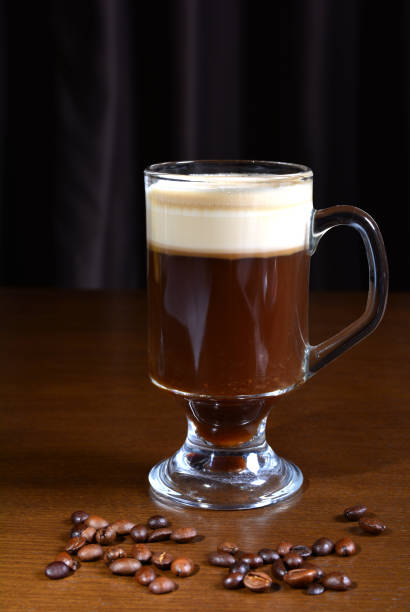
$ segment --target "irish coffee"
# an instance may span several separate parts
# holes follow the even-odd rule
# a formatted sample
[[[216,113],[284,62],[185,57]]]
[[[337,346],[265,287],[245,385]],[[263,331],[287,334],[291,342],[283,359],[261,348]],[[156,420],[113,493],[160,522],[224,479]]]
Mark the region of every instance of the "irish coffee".
[[[302,165],[250,160],[200,160],[155,164],[145,171],[147,224],[149,313],[148,336],[150,377],[154,383],[172,394],[188,418],[188,434],[182,446],[170,457],[161,461],[150,470],[149,480],[154,494],[163,500],[201,508],[228,509],[254,508],[286,499],[300,488],[304,479],[298,467],[277,455],[267,443],[265,433],[267,416],[275,403],[275,413],[286,409],[280,398],[369,334],[381,320],[386,305],[388,269],[382,238],[374,221],[367,213],[351,206],[336,206],[315,211],[312,204],[312,171]],[[365,312],[346,328],[313,347],[308,341],[308,297],[309,261],[323,235],[330,229],[340,225],[351,226],[359,232],[365,244],[369,267],[369,292]]]

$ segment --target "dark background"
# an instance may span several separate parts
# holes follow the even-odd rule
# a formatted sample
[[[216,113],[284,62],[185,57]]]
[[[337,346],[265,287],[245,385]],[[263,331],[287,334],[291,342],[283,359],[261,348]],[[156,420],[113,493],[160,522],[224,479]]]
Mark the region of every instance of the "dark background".
[[[410,78],[409,33],[410,2],[394,0],[387,4],[364,0],[269,0],[176,0],[143,4],[129,0],[107,0],[22,2],[15,0],[0,5],[0,285],[50,285],[86,288],[127,288],[145,286],[145,266],[143,168],[153,162],[194,158],[235,158],[276,160],[305,163],[315,171],[315,208],[344,203],[358,204],[376,217],[384,236],[390,264],[392,290],[410,289],[408,236],[410,232],[409,191],[410,162],[409,147]],[[367,285],[367,271],[362,245],[352,229],[341,228],[327,234],[313,260],[312,286],[323,289],[364,289]]]

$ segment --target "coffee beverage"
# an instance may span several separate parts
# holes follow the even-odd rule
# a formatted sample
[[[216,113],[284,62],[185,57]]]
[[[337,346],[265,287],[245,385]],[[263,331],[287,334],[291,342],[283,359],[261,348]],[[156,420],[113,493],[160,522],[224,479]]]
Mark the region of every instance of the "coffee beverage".
[[[265,434],[267,417],[273,406],[279,411],[282,401],[277,398],[290,392],[373,331],[382,318],[387,298],[388,267],[382,239],[375,222],[365,211],[346,205],[314,210],[312,200],[313,172],[300,164],[251,160],[198,160],[154,164],[145,170],[148,262],[148,364],[152,382],[175,398],[188,417],[188,432],[185,442],[178,451],[152,468],[148,476],[152,491],[159,499],[196,507],[220,509],[245,509],[282,501],[300,489],[304,478],[298,467],[277,455],[267,443]],[[316,345],[310,345],[308,334],[308,292],[310,259],[326,231],[341,225],[352,227],[360,233],[365,245],[369,269],[369,293],[364,313],[344,329]]]
[[[147,189],[147,224],[149,280],[149,367],[152,380],[161,387],[197,400],[193,403],[183,399],[196,430],[205,439],[229,446],[255,434],[258,424],[267,414],[271,406],[270,396],[284,392],[304,381],[306,365],[309,264],[309,238],[312,209],[312,180],[297,178],[282,180],[275,187],[262,175],[239,176],[233,175],[191,175],[187,181],[158,180]],[[250,397],[245,405],[235,399],[241,396]],[[237,440],[238,429],[242,438]]]

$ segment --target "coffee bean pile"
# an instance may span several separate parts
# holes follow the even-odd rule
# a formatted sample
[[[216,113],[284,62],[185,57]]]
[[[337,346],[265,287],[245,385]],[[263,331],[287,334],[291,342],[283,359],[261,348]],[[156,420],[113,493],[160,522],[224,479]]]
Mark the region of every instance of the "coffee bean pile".
[[[160,515],[151,516],[145,524],[123,519],[110,523],[102,517],[79,510],[70,515],[73,526],[66,546],[45,569],[45,576],[54,580],[68,577],[78,570],[81,562],[93,562],[102,560],[113,574],[121,576],[134,576],[137,583],[148,588],[151,593],[158,594],[170,593],[179,587],[173,578],[186,578],[198,572],[200,566],[189,558],[175,555],[169,550],[152,551],[150,543],[169,541],[179,544],[198,541],[202,538],[194,527],[188,526],[172,529],[167,518]],[[327,537],[320,537],[311,546],[285,541],[279,542],[275,548],[264,547],[256,552],[242,551],[236,543],[226,541],[219,544],[216,551],[209,553],[208,560],[210,565],[229,569],[223,580],[223,586],[230,590],[243,588],[256,593],[279,591],[281,582],[293,589],[302,589],[309,595],[320,595],[326,590],[345,591],[353,587],[352,581],[346,573],[337,570],[326,574],[319,565],[311,562],[311,558],[333,555],[344,557],[355,555],[358,549],[352,538],[345,536],[334,541]],[[386,526],[380,519],[367,515],[367,506],[357,505],[344,510],[344,516],[347,521],[357,521],[360,528],[369,534],[378,535],[386,531]],[[122,545],[127,535],[134,543],[128,553]],[[171,571],[172,577],[162,575],[156,570]]]
[[[339,557],[351,556],[357,553],[356,543],[349,537],[343,537],[335,541],[325,537],[321,537],[314,542],[311,547],[303,544],[294,544],[288,541],[280,541],[275,548],[263,548],[256,552],[243,552],[236,543],[224,542],[218,545],[217,550],[208,554],[208,561],[210,565],[228,568],[228,573],[223,579],[223,586],[227,589],[231,590],[243,587],[250,591],[258,593],[276,591],[280,589],[280,585],[278,581],[282,581],[291,588],[302,589],[309,595],[321,595],[325,590],[340,591],[349,590],[353,585],[352,581],[348,575],[341,571],[333,571],[326,574],[320,566],[310,562],[310,557],[321,557],[333,554]],[[376,518],[366,517],[367,507],[362,504],[345,509],[344,516],[349,521],[358,521],[360,528],[369,533],[376,535],[382,533],[386,528],[383,522]],[[266,565],[271,565],[270,573],[267,569]]]
[[[156,515],[149,518],[146,524],[122,519],[111,523],[101,517],[78,510],[71,515],[71,520],[74,525],[64,551],[57,554],[54,561],[45,568],[45,576],[54,580],[68,577],[80,568],[80,562],[93,562],[102,560],[113,574],[121,576],[134,576],[138,584],[148,587],[150,592],[156,594],[170,593],[178,588],[177,583],[172,578],[160,574],[157,570],[169,570],[175,578],[183,578],[191,576],[197,572],[199,567],[191,558],[175,555],[168,550],[152,551],[147,543],[161,542],[169,540],[178,544],[193,542],[200,537],[194,527],[188,526],[171,529],[168,519],[164,516]],[[129,553],[121,546],[127,535],[134,543]]]

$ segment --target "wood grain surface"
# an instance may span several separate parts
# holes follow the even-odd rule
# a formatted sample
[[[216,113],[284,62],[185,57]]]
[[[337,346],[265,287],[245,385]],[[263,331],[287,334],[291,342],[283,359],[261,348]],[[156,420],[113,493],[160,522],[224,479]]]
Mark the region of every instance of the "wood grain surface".
[[[146,375],[145,294],[17,290],[0,291],[1,516],[1,564],[0,609],[9,611],[180,610],[403,610],[409,608],[408,571],[409,543],[408,537],[409,471],[408,438],[410,387],[410,295],[392,295],[384,321],[371,337],[329,366],[300,389],[279,400],[268,421],[268,439],[276,452],[295,461],[302,468],[306,480],[303,492],[289,503],[250,511],[230,512],[203,511],[162,506],[150,498],[146,475],[153,464],[172,453],[185,438],[184,416],[174,407],[173,400],[151,385]],[[154,513],[165,513],[175,526],[194,525],[205,538],[198,544],[157,543],[151,547],[186,554],[200,564],[200,571],[192,578],[178,579],[179,589],[169,595],[154,596],[132,578],[113,576],[101,562],[84,564],[71,578],[53,582],[44,577],[44,568],[65,545],[70,528],[69,515],[77,508],[98,514],[112,521],[121,517],[143,522]],[[222,589],[222,576],[228,571],[208,566],[206,556],[221,540],[235,540],[242,549],[253,551],[286,540],[309,545],[321,535],[337,539],[350,533],[360,548],[358,554],[349,558],[327,557],[319,560],[322,568],[345,570],[356,584],[349,592],[326,592],[316,598],[283,585],[278,592],[261,594]],[[353,319],[362,309],[365,297],[360,294],[321,294],[312,296],[311,313],[312,342],[317,341]],[[340,517],[344,507],[361,502],[388,524],[388,530],[381,536],[366,535]]]

